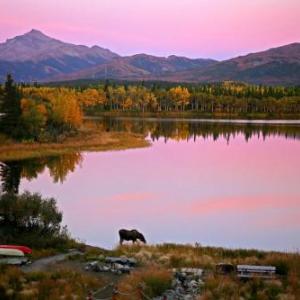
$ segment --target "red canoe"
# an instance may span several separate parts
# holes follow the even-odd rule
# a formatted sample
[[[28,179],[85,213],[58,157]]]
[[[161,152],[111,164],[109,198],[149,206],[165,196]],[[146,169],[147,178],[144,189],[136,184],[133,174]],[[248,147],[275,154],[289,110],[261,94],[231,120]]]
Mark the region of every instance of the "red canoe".
[[[25,246],[11,245],[0,245],[0,250],[1,248],[4,249],[14,249],[22,251],[25,254],[30,254],[32,253],[32,249],[29,249],[31,248]]]

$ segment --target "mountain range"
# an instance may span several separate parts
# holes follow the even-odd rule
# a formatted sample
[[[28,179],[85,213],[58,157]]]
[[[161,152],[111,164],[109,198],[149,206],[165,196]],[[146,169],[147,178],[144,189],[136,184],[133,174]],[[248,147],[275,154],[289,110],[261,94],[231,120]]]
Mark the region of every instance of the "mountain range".
[[[211,59],[194,59],[172,55],[168,57],[160,57],[144,54],[138,54],[130,56],[121,56],[107,49],[96,46],[91,47],[66,43],[50,37],[34,29],[29,32],[0,43],[0,81],[4,81],[7,73],[11,73],[16,81],[29,82],[36,81],[40,82],[73,80],[78,79],[106,79],[129,80],[156,80],[180,82],[218,82],[228,80],[241,81],[249,83],[275,85],[300,85],[300,42],[238,57],[223,61],[218,61]]]

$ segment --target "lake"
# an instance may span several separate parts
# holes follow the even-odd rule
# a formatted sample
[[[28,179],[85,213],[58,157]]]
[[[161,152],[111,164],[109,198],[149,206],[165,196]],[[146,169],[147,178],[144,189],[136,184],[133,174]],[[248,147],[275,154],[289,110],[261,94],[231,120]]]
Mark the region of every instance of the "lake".
[[[114,247],[118,242],[118,229],[123,228],[136,228],[143,232],[150,243],[172,242],[177,243],[198,243],[205,245],[238,248],[254,248],[270,250],[297,251],[300,247],[300,122],[262,122],[195,120],[164,120],[128,118],[87,119],[88,125],[107,131],[124,131],[142,133],[151,141],[152,146],[147,148],[102,152],[87,152],[67,154],[61,156],[2,163],[2,185],[14,185],[20,192],[27,190],[40,193],[44,196],[56,198],[64,216],[64,220],[73,236],[89,244],[110,248]]]

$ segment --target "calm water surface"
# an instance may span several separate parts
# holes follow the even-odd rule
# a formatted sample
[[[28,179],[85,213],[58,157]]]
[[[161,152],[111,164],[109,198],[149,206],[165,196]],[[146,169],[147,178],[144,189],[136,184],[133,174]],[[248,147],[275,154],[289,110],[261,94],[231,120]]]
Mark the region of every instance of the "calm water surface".
[[[300,124],[235,124],[218,122],[160,121],[131,119],[107,119],[97,121],[88,121],[90,126],[96,126],[100,130],[113,130],[143,133],[152,141],[152,146],[148,148],[118,151],[91,153],[75,153],[57,157],[6,163],[1,166],[4,168],[3,185],[18,185],[18,175],[20,179],[19,191],[26,190],[57,198],[58,204],[64,215],[64,220],[73,236],[91,244],[112,248],[118,241],[117,231],[121,228],[137,228],[143,232],[150,243],[170,242],[187,243],[199,242],[204,245],[297,251],[300,247]]]

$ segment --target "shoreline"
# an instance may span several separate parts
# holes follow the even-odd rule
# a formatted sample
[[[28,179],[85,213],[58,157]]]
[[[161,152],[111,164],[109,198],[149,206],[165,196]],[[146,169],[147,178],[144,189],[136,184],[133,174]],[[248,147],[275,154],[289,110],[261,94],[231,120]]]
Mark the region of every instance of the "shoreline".
[[[10,161],[23,159],[38,158],[48,156],[55,156],[63,154],[72,153],[79,151],[88,151],[92,152],[99,151],[113,151],[148,147],[150,144],[143,135],[121,132],[98,132],[94,130],[81,130],[77,136],[73,137],[69,137],[64,141],[60,143],[25,143],[8,140],[0,146],[0,161]]]
[[[158,116],[154,117],[146,116],[125,116],[119,115],[121,116],[108,116],[120,120],[133,120],[140,121],[138,120],[153,122],[170,122],[175,121],[179,122],[202,123],[218,123],[242,125],[246,124],[261,125],[300,125],[300,119],[240,119],[242,118],[237,119],[215,118],[190,118],[182,117],[184,118],[172,117],[166,117]],[[107,117],[106,115],[98,116],[86,116],[85,119],[88,120],[95,120]]]
[[[252,114],[243,114],[207,113],[202,113],[189,111],[165,112],[139,112],[113,111],[115,112],[107,111],[102,111],[86,115],[85,118],[105,117],[113,117],[144,118],[167,119],[194,119],[217,120],[265,120],[273,121],[276,120],[283,120],[300,121],[300,114],[289,114],[275,115],[262,113]]]
[[[110,132],[97,130],[97,128],[88,128],[83,126],[79,131],[77,135],[72,137],[67,137],[64,141],[60,142],[41,143],[37,142],[17,142],[0,135],[0,161],[10,161],[51,156],[56,156],[64,154],[85,151],[89,152],[106,151],[113,151],[149,147],[152,143],[147,141],[145,135],[126,132]],[[197,118],[194,116],[183,115],[179,118],[178,115],[166,115],[156,114],[155,116],[147,114],[137,114],[133,115],[126,113],[109,114],[105,113],[96,115],[85,115],[84,120],[95,120],[110,117],[120,120],[129,120],[153,122],[184,122],[210,124],[238,125],[242,126],[251,125],[270,126],[274,125],[300,126],[300,119],[244,119],[238,118],[234,119],[224,118]]]

